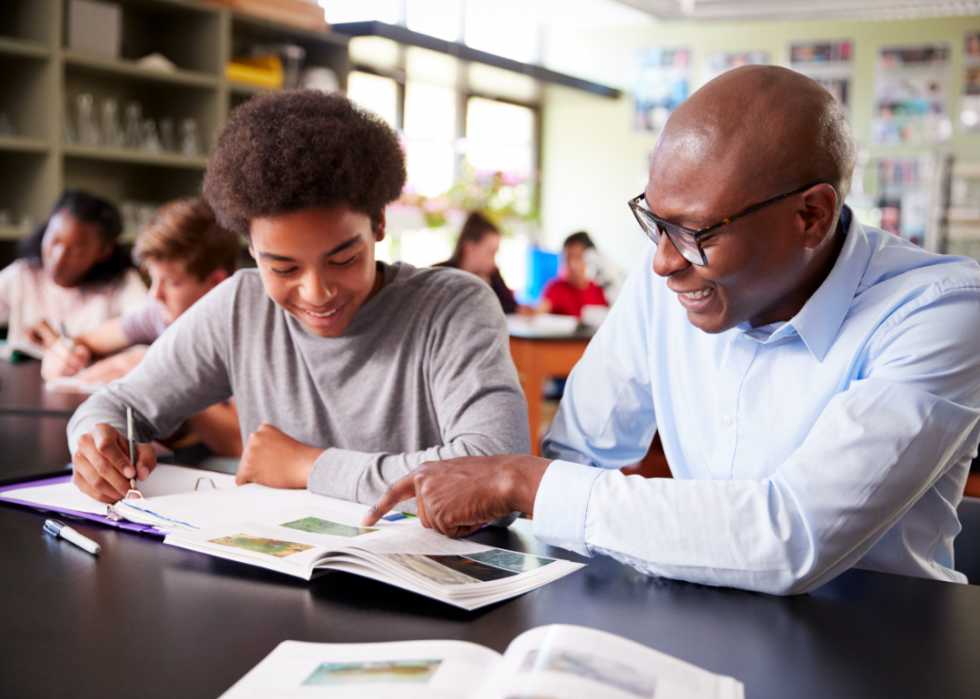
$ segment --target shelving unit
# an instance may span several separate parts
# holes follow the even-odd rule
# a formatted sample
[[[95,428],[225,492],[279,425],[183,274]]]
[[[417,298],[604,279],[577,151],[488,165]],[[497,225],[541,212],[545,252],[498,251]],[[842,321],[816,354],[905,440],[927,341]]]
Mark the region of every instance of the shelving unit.
[[[227,81],[224,75],[225,64],[234,56],[246,53],[250,45],[291,42],[307,50],[305,65],[332,68],[344,87],[348,71],[347,36],[319,34],[247,16],[198,0],[111,0],[122,6],[122,53],[117,59],[69,49],[66,44],[67,0],[3,0],[0,4],[0,111],[8,115],[15,135],[0,135],[0,209],[7,212],[8,225],[0,225],[0,242],[21,238],[34,227],[21,227],[23,217],[31,224],[43,220],[62,189],[76,185],[115,201],[162,201],[199,192],[213,131],[227,120],[231,110],[264,89]],[[144,118],[196,119],[201,156],[189,157],[173,152],[150,153],[140,150],[64,143],[62,119],[67,105],[77,124],[77,96],[90,93],[98,110],[107,96],[116,99],[120,121],[125,125],[125,105],[134,99],[142,104]],[[139,65],[139,58],[158,52],[177,65],[174,71],[153,70]]]

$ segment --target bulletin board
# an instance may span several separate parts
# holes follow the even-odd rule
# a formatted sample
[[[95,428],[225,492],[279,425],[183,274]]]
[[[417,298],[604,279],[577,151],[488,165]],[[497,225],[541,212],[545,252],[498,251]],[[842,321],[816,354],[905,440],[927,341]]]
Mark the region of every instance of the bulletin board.
[[[829,91],[843,107],[846,113],[850,116],[852,93],[853,66],[852,61],[854,43],[849,39],[838,40],[803,42],[792,42],[789,47],[789,67],[813,79]]]
[[[686,47],[672,48],[648,47],[638,53],[636,61],[637,69],[632,91],[633,105],[633,131],[639,133],[660,131],[669,116],[677,106],[687,98],[690,93],[691,85],[690,73],[691,49]]]
[[[950,47],[943,43],[880,48],[877,60],[874,93],[875,104],[872,125],[872,141],[877,144],[903,144],[910,145],[933,144],[948,138],[951,132],[951,124],[947,109],[950,79]]]
[[[964,131],[975,132],[980,132],[980,31],[971,31],[966,33],[963,60],[963,73],[962,90],[960,104],[960,126]]]

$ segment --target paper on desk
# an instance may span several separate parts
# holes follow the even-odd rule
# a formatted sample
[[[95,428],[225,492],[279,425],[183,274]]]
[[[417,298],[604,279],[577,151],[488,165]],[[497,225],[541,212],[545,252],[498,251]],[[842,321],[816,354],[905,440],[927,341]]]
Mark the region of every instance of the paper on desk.
[[[47,392],[58,393],[93,394],[105,386],[105,382],[88,382],[80,381],[74,377],[60,377],[51,381],[45,382],[45,388]]]
[[[71,482],[61,484],[22,488],[4,493],[3,499],[59,510],[71,510],[89,514],[106,515],[106,504],[99,502],[83,493]],[[163,464],[156,467],[147,480],[138,484],[140,491],[148,498],[165,496],[192,491],[200,478],[209,478],[217,489],[226,489],[234,487],[235,477],[228,474]],[[211,489],[210,483],[201,486]]]

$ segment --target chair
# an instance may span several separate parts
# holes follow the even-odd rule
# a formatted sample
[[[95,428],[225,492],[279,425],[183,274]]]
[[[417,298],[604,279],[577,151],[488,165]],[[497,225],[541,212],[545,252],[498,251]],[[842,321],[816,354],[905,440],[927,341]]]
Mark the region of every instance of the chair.
[[[954,541],[954,561],[956,570],[965,574],[970,584],[980,584],[980,498],[970,497],[964,497],[957,510],[962,529]]]

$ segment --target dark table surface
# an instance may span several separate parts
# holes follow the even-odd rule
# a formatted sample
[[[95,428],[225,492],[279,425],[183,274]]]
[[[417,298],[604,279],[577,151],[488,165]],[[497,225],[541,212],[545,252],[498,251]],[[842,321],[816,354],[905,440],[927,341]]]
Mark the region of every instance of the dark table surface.
[[[68,418],[64,417],[0,413],[0,485],[60,472],[68,473],[71,457],[68,447],[66,433]]]
[[[0,697],[217,697],[285,639],[324,642],[370,642],[421,639],[461,639],[502,651],[522,631],[549,623],[578,624],[614,632],[712,671],[740,678],[749,698],[979,697],[980,685],[976,656],[980,643],[980,588],[853,570],[809,595],[785,598],[649,578],[608,558],[591,559],[587,568],[526,595],[470,613],[382,584],[339,572],[308,582],[165,545],[148,537],[81,523],[76,528],[102,545],[100,557],[42,534],[43,514],[7,505],[0,506]],[[574,559],[575,555],[545,547],[532,538],[529,522],[519,520],[510,531],[483,531],[475,537],[482,543]]]
[[[40,374],[40,360],[24,359],[18,362],[0,361],[0,414],[7,413],[54,416],[70,418],[74,411],[88,396],[84,394],[52,393],[45,390]]]

